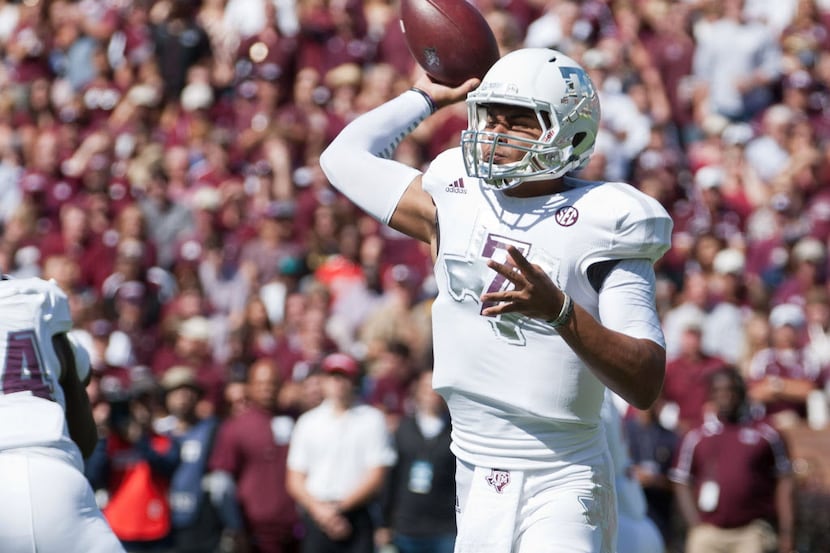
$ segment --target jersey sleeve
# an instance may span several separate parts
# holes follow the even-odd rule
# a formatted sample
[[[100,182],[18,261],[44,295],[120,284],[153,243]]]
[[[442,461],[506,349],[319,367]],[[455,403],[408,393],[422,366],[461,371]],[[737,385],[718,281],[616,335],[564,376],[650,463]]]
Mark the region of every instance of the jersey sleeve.
[[[581,267],[584,273],[592,264],[601,261],[628,259],[646,259],[653,263],[660,259],[670,247],[673,224],[671,217],[658,201],[628,185],[621,183],[606,183],[599,189],[607,196],[602,200],[609,211],[608,223],[605,232],[608,239],[584,258]]]
[[[450,182],[456,179],[466,177],[462,160],[460,148],[454,148],[444,151],[437,155],[429,165],[422,177],[422,187],[428,193],[433,196]]]
[[[623,259],[608,275],[599,294],[599,314],[602,324],[611,329],[636,338],[648,339],[665,348],[665,338],[656,308],[655,288],[656,284],[656,277],[651,263],[645,259]]]

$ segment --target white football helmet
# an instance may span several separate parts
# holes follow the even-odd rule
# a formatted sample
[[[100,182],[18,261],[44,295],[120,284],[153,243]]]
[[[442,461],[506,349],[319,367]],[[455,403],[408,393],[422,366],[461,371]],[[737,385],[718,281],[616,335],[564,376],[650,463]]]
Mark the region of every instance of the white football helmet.
[[[544,48],[527,48],[508,53],[492,66],[478,87],[467,95],[468,129],[462,132],[461,142],[465,167],[469,176],[480,178],[489,187],[502,190],[514,187],[524,181],[557,178],[570,171],[582,168],[593,151],[599,126],[600,108],[597,91],[589,76],[577,62],[557,51]],[[533,140],[485,130],[488,104],[503,104],[524,107],[534,111],[542,129],[538,139]],[[496,146],[518,149],[526,153],[520,161],[501,165],[493,163]]]

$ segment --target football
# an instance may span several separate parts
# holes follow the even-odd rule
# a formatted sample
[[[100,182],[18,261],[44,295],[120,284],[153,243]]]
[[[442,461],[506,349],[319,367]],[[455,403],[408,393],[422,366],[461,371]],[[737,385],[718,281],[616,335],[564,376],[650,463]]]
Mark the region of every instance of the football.
[[[481,78],[500,57],[498,46],[494,33],[481,13],[471,4],[465,0],[400,0],[400,23],[408,48],[419,65],[433,80],[449,86],[456,86],[471,78]]]

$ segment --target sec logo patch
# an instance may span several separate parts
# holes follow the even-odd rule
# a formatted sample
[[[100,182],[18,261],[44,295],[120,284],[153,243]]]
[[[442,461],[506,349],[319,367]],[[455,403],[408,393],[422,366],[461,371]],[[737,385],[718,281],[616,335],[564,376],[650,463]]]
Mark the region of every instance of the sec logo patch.
[[[564,206],[557,210],[554,216],[557,223],[562,226],[566,227],[571,226],[577,222],[579,215],[578,210],[572,206]]]

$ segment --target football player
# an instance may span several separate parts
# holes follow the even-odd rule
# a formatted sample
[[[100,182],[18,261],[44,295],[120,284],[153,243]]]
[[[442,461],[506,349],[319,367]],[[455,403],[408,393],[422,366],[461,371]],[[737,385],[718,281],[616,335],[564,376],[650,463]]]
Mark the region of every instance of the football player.
[[[7,553],[108,553],[124,551],[95,502],[92,489],[83,473],[83,459],[91,454],[97,442],[97,433],[85,387],[90,375],[88,354],[69,334],[72,324],[67,297],[54,282],[36,278],[11,279],[0,275],[0,438],[0,503],[4,506],[0,519],[0,549]]]
[[[586,72],[575,60],[551,49],[522,49],[505,54],[484,76],[451,89],[421,76],[410,90],[351,122],[326,149],[319,162],[331,182],[357,205],[382,222],[433,247],[438,295],[433,305],[434,387],[446,400],[452,416],[452,449],[457,458],[458,529],[456,553],[614,553],[616,518],[613,472],[599,414],[606,385],[635,407],[646,408],[658,397],[665,371],[665,344],[655,305],[655,263],[669,247],[672,220],[658,202],[625,183],[584,181],[571,174],[587,164],[596,140],[600,116],[598,93]],[[468,124],[459,146],[439,154],[424,173],[390,159],[400,141],[438,108],[467,98]]]

